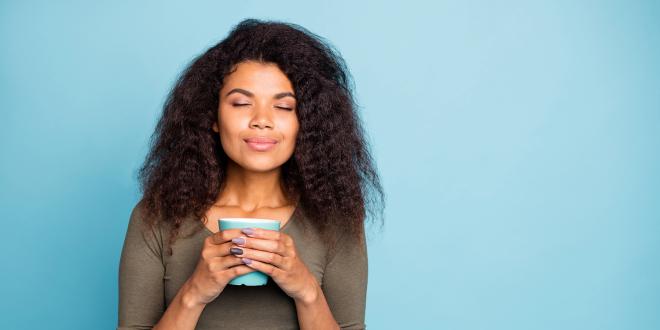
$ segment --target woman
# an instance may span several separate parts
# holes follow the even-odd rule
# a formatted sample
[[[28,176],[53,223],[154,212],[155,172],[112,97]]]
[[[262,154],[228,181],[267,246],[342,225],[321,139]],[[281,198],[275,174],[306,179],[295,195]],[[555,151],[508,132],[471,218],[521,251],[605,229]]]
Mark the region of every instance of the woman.
[[[384,200],[377,172],[365,142],[349,85],[348,73],[342,59],[318,37],[297,25],[248,19],[238,24],[225,39],[194,60],[172,90],[152,139],[151,150],[139,174],[143,197],[132,211],[121,256],[119,275],[119,329],[359,329],[364,329],[367,277],[367,255],[364,227],[365,216]],[[251,217],[281,220],[281,232],[259,229],[219,231],[217,221],[220,217]],[[269,275],[268,285],[254,287],[227,285],[234,277],[258,270]]]

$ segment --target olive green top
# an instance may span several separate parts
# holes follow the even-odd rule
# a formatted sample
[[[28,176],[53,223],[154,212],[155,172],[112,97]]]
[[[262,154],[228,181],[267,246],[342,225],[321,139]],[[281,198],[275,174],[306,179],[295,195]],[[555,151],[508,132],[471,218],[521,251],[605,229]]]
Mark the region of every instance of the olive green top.
[[[139,202],[131,214],[123,246],[119,268],[119,306],[118,329],[150,329],[157,323],[180,288],[193,272],[198,262],[204,239],[213,234],[200,220],[190,219],[183,224],[180,230],[181,235],[172,246],[172,256],[167,253],[169,233],[164,223],[150,230],[142,221],[143,210]],[[333,316],[342,329],[365,329],[365,312],[368,262],[366,244],[348,239],[340,241],[336,253],[331,254],[321,240],[317,230],[308,222],[302,207],[297,207],[289,220],[280,230],[293,238],[299,256],[320,284]],[[286,295],[270,277],[267,285],[254,287],[227,285],[218,297],[205,306],[195,329],[299,329],[296,309],[293,299]]]

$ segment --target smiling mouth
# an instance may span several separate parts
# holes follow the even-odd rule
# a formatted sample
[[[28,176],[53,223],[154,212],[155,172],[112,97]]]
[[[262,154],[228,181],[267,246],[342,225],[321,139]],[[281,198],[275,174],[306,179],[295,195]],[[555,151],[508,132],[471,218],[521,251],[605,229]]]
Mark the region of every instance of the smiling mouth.
[[[252,150],[261,152],[270,150],[276,146],[277,142],[277,141],[272,139],[266,138],[251,138],[243,140],[247,143],[247,144]]]
[[[254,137],[250,138],[244,139],[245,142],[250,143],[256,143],[261,144],[268,143],[273,144],[277,143],[277,140],[265,137]]]

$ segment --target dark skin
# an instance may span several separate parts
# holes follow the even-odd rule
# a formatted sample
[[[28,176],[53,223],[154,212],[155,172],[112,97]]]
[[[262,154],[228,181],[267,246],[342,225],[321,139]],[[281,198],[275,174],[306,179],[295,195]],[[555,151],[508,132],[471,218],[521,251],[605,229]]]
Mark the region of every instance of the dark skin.
[[[287,200],[281,188],[281,166],[292,156],[299,127],[296,111],[296,101],[292,85],[284,73],[274,64],[248,61],[238,64],[234,72],[226,76],[220,94],[218,114],[218,122],[213,124],[213,130],[219,134],[223,149],[230,159],[227,168],[226,182],[215,203],[206,213],[205,225],[213,234],[205,240],[196,269],[180,290],[174,300],[154,329],[194,329],[204,306],[217,298],[232,279],[240,275],[255,271],[260,271],[270,276],[277,285],[295,301],[299,322],[301,329],[339,329],[334,319],[318,282],[298,255],[295,243],[291,237],[283,232],[254,228],[252,234],[245,233],[238,229],[219,231],[217,220],[222,217],[245,217],[264,218],[280,220],[282,228],[295,210],[295,201]],[[274,146],[267,150],[254,149],[246,140],[257,136],[272,139]],[[231,248],[242,248],[242,254],[236,255],[230,253]],[[240,237],[244,242],[231,241]]]

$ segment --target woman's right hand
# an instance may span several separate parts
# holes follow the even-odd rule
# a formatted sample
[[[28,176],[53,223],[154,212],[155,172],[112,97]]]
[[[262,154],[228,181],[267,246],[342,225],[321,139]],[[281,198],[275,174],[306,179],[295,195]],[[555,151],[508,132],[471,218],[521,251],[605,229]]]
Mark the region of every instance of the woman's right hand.
[[[195,270],[185,284],[188,296],[194,303],[205,305],[217,298],[229,282],[235,277],[255,271],[256,270],[243,264],[240,257],[230,253],[230,249],[233,244],[231,239],[239,237],[245,237],[240,229],[228,229],[222,230],[209,236],[205,239],[198,263]]]

